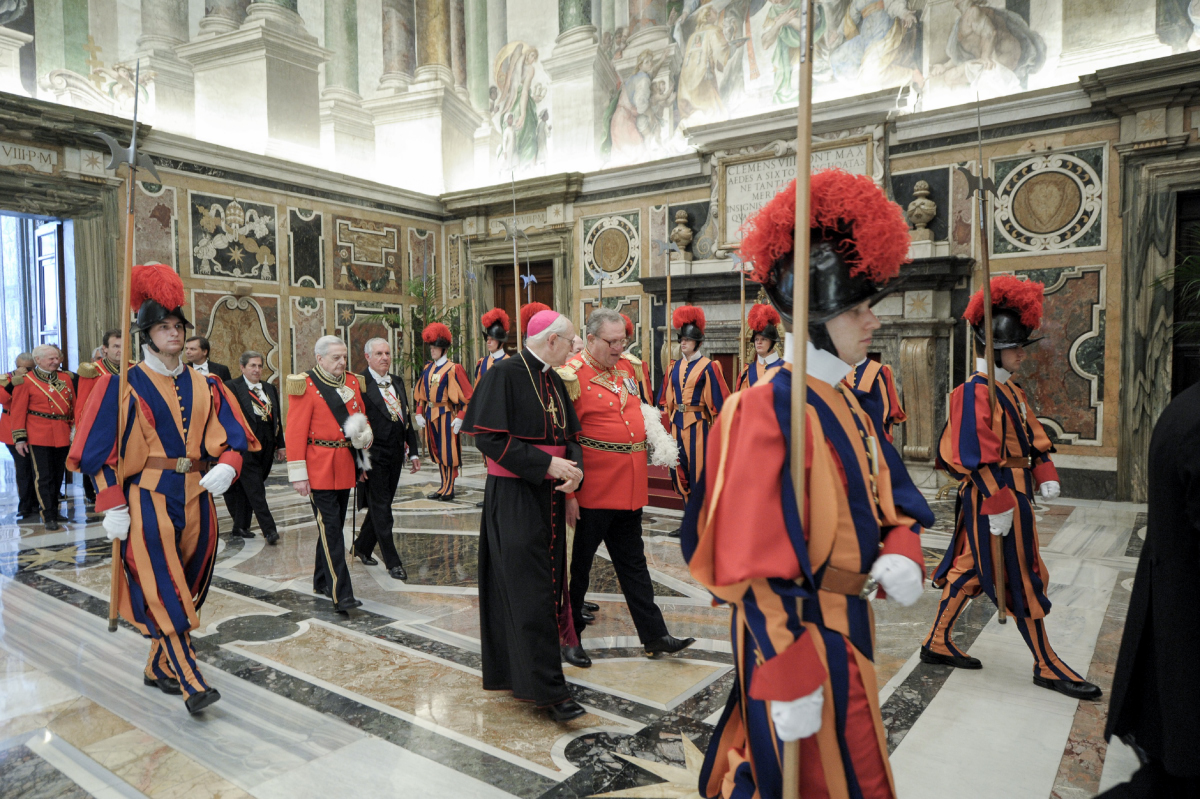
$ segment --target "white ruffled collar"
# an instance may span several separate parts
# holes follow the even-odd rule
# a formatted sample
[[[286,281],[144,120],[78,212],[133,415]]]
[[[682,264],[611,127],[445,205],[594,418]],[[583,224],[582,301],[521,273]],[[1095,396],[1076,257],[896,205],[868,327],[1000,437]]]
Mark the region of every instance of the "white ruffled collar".
[[[143,345],[143,358],[148,368],[157,373],[164,376],[175,378],[182,374],[186,366],[181,359],[174,370],[168,369],[155,352],[147,345]]]

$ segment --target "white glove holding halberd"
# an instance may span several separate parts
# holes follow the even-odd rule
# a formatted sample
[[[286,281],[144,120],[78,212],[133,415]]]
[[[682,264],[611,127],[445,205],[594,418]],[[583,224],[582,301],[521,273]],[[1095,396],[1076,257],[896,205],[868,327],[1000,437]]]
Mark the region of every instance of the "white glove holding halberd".
[[[418,415],[413,416],[413,420],[417,428],[423,430],[426,426],[426,421],[423,415]]]
[[[459,418],[455,418],[452,423],[452,433],[456,435],[459,434],[462,424],[463,420]]]
[[[905,607],[913,605],[920,597],[923,591],[923,574],[920,566],[905,556],[897,554],[884,554],[879,557],[871,568],[870,574],[886,592],[887,596]]]
[[[110,509],[105,513],[102,523],[103,528],[105,529],[108,540],[126,540],[130,529],[131,519],[127,504],[119,507]]]
[[[987,517],[991,534],[997,536],[1003,536],[1008,535],[1011,531],[1014,511],[1011,509],[1002,513],[985,516]]]
[[[229,489],[237,475],[236,470],[228,464],[218,463],[210,469],[206,475],[199,481],[199,486],[214,496],[221,496]]]
[[[819,688],[813,693],[792,701],[770,701],[771,716],[775,726],[777,736],[784,741],[793,741],[808,737],[816,733],[821,728],[823,705],[823,688]]]
[[[1040,494],[1044,499],[1051,500],[1058,498],[1061,492],[1060,482],[1056,481],[1046,481],[1041,484],[1039,488]]]

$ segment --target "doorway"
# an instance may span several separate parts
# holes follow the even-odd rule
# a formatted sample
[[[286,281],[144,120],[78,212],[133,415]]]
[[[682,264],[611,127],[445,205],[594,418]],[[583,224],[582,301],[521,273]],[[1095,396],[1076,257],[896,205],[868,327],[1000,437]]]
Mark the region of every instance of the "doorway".
[[[554,286],[553,261],[543,261],[531,262],[528,267],[522,264],[521,272],[523,276],[531,273],[537,282],[521,287],[522,303],[527,305],[530,301],[543,303],[549,307],[554,309]],[[494,307],[503,308],[509,315],[513,325],[517,325],[519,321],[516,310],[516,280],[511,265],[498,265],[493,265]],[[509,350],[516,351],[516,335],[512,333],[506,346]]]
[[[1182,293],[1177,285],[1173,295],[1175,328],[1172,340],[1172,397],[1177,396],[1200,379],[1200,305],[1181,301]],[[1178,194],[1175,252],[1175,264],[1178,268],[1189,259],[1200,263],[1200,192],[1187,192]]]
[[[65,353],[69,352],[67,295],[74,287],[68,285],[67,260],[64,256],[64,225],[58,220],[4,213],[0,215],[0,290],[3,299],[0,308],[0,372],[12,370],[17,354],[31,351],[40,344],[54,345]]]

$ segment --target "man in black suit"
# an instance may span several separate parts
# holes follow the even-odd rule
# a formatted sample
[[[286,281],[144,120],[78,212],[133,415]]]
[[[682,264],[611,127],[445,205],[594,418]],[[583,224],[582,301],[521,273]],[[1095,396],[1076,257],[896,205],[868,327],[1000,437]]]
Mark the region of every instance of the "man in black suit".
[[[244,416],[261,445],[260,451],[245,453],[240,477],[225,494],[226,503],[233,520],[232,535],[251,539],[255,536],[250,529],[252,511],[268,543],[274,545],[279,539],[275,521],[271,513],[265,493],[265,482],[270,473],[277,448],[283,443],[279,394],[275,386],[261,382],[265,358],[258,351],[246,351],[240,357],[242,377],[225,382],[238,401]]]
[[[368,367],[361,381],[363,398],[369,423],[374,434],[374,442],[370,450],[371,464],[359,505],[368,509],[352,551],[366,566],[378,563],[371,555],[377,543],[389,574],[393,579],[406,580],[407,574],[394,544],[392,505],[405,459],[410,461],[412,474],[420,470],[417,435],[412,423],[406,393],[401,377],[390,373],[391,353],[389,343],[383,338],[371,338],[364,347]]]
[[[1162,413],[1153,432],[1148,459],[1148,528],[1136,572],[1114,678],[1105,738],[1115,735],[1134,746],[1142,765],[1130,782],[1112,788],[1102,797],[1200,797],[1200,681],[1200,607],[1195,598],[1195,585],[1200,558],[1200,384],[1195,384],[1175,398]]]
[[[229,382],[232,378],[229,367],[209,360],[210,343],[207,338],[200,336],[193,336],[185,341],[184,354],[190,366],[202,374],[211,375],[218,378],[224,382]]]

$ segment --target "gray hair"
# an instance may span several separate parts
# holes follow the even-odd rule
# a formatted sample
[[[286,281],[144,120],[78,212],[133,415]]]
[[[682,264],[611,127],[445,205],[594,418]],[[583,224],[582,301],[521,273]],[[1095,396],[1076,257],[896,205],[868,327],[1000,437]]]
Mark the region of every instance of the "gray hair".
[[[56,346],[48,344],[43,344],[35,347],[32,352],[32,358],[35,363],[41,358],[51,353],[58,353],[61,357],[61,350]]]
[[[22,352],[16,356],[15,361],[15,365],[19,367],[22,362],[33,363],[33,355],[29,352]]]
[[[390,343],[384,338],[378,337],[374,337],[366,341],[364,348],[364,355],[371,355],[374,346],[378,343],[382,343],[390,348]]]
[[[624,320],[618,312],[608,308],[602,307],[593,311],[588,318],[586,326],[586,335],[591,336],[598,335],[599,331],[605,324],[614,323],[619,324],[624,332]]]
[[[556,334],[563,337],[573,326],[570,320],[566,315],[561,314],[544,329],[537,334],[527,337],[525,341],[527,345],[540,345],[546,343],[550,334]]]
[[[346,345],[341,338],[333,335],[326,335],[319,338],[314,345],[314,355],[319,358],[327,355],[330,347],[336,344],[344,347]]]
[[[99,358],[103,355],[105,351],[105,347],[101,346],[97,346],[93,351],[91,356],[93,361]]]
[[[260,359],[265,366],[265,358],[263,354],[257,351],[249,350],[241,354],[239,361],[242,368],[247,367],[249,360],[256,358]]]

